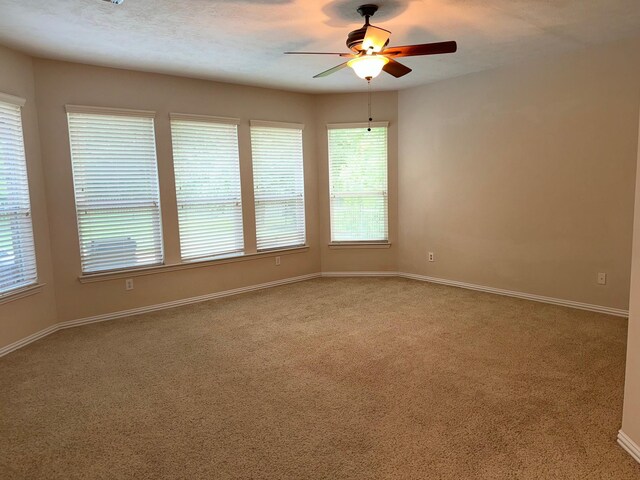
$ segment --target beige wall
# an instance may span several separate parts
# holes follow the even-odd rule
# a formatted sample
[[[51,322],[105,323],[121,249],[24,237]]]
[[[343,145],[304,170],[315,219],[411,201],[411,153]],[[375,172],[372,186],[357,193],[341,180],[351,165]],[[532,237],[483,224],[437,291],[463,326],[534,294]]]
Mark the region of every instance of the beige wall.
[[[368,121],[368,99],[366,93],[348,94],[317,95],[315,99],[317,124],[318,178],[320,199],[319,206],[321,265],[323,272],[355,271],[395,271],[398,247],[397,229],[398,119],[398,92],[373,92],[372,97],[372,113],[374,121],[388,121],[388,159],[389,207],[389,238],[391,245],[388,249],[372,248],[330,248],[330,223],[327,132],[326,125],[330,123],[359,123]],[[363,88],[367,88],[364,81]]]
[[[623,414],[622,431],[632,439],[636,445],[640,445],[640,133],[639,131],[636,182],[635,212],[633,244],[630,303],[630,314],[628,330],[627,361],[625,383],[624,409]]]
[[[41,165],[40,145],[32,58],[0,46],[0,92],[24,98],[26,102],[22,113],[23,127],[32,212],[34,236],[36,250],[38,281],[45,284],[39,293],[0,304],[0,347],[16,341],[56,323],[56,311],[50,250],[49,245],[49,231],[42,164]]]
[[[634,188],[640,93],[640,62],[635,61],[640,44],[638,39],[589,49],[561,57],[484,72],[399,92],[399,270],[487,286],[623,309],[628,307]],[[607,286],[596,285],[597,272],[608,273]],[[427,251],[434,251],[436,262],[427,263]]]
[[[320,271],[317,208],[317,167],[315,151],[315,125],[313,96],[161,75],[35,59],[40,127],[50,220],[59,321],[65,321],[201,295]],[[239,140],[247,252],[255,251],[255,237],[249,120],[255,119],[305,123],[304,150],[308,252],[283,255],[280,267],[269,257],[134,277],[134,291],[125,291],[123,279],[86,283],[79,283],[80,262],[65,108],[66,104],[130,108],[156,111],[156,136],[166,263],[179,263],[179,241],[171,146],[169,113],[173,112],[234,117],[240,117]]]

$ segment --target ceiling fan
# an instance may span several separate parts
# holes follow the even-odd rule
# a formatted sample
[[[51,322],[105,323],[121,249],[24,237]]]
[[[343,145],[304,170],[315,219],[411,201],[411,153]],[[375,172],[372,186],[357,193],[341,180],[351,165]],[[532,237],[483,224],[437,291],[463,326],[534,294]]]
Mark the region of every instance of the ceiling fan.
[[[365,18],[365,24],[360,28],[349,33],[346,44],[354,53],[312,52],[284,52],[288,54],[335,55],[351,59],[339,65],[316,75],[312,78],[324,77],[350,66],[359,77],[369,81],[383,71],[397,78],[401,77],[413,71],[393,58],[401,57],[453,53],[458,49],[455,41],[451,41],[393,47],[388,47],[390,31],[371,25],[369,19],[378,10],[378,6],[373,4],[367,4],[359,7],[356,11]]]

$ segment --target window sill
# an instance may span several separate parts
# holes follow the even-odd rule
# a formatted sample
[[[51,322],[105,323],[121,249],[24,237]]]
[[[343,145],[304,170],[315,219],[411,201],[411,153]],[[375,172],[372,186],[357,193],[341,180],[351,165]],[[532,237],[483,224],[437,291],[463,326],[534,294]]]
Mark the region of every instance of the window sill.
[[[41,283],[37,283],[28,286],[19,288],[15,290],[0,295],[0,305],[8,303],[25,297],[40,293],[45,285],[46,284]]]
[[[100,273],[90,274],[83,274],[78,277],[80,283],[91,283],[142,276],[169,272],[195,268],[199,268],[230,263],[240,262],[283,255],[302,253],[309,250],[309,245],[304,246],[278,249],[262,252],[252,253],[223,258],[200,261],[196,261],[165,265],[161,265]]]
[[[329,243],[328,247],[331,249],[386,249],[390,248],[391,244],[390,242],[338,242],[334,243]]]

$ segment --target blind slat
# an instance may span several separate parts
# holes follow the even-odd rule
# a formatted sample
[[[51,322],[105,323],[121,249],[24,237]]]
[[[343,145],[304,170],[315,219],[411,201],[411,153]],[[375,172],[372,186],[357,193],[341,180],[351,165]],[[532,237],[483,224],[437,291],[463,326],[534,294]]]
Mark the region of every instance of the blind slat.
[[[188,260],[211,258],[244,252],[244,244],[237,125],[233,123],[173,118],[171,122],[174,167],[176,182],[181,252],[181,259]]]
[[[370,132],[365,128],[328,128],[329,156],[331,235],[331,240],[335,242],[348,241],[388,241],[388,197],[387,174],[387,127],[373,127]]]
[[[37,279],[37,275],[31,212],[22,126],[21,106],[0,101],[0,294],[35,283]]]
[[[257,250],[265,250],[302,245],[306,242],[304,195],[302,128],[282,128],[270,126],[257,126],[251,125],[251,134],[256,220]]]
[[[69,112],[68,119],[82,269],[84,273],[98,272],[161,264],[163,258],[159,191],[153,117],[148,117]]]

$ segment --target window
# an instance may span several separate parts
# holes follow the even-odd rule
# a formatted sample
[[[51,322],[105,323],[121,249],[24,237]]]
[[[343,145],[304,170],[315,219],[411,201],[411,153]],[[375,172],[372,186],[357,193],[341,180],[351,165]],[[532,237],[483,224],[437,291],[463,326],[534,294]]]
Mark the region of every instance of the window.
[[[183,260],[205,259],[217,256],[241,253],[244,248],[237,126],[238,120],[171,114],[171,125],[180,235],[181,255]]]
[[[383,242],[388,240],[388,194],[387,171],[387,123],[372,123],[371,131],[367,131],[366,125],[361,127],[334,125],[328,125],[330,193],[331,242]]]
[[[258,251],[304,245],[306,240],[305,232],[304,187],[302,132],[303,126],[296,124],[283,124],[272,122],[251,121],[251,137],[255,200],[257,247]]]
[[[21,116],[21,107],[25,104],[24,100],[6,95],[0,94],[0,295],[36,283],[37,277],[29,193]]]
[[[160,208],[153,112],[147,112],[67,106],[78,227],[82,268],[83,273],[89,273],[161,264],[163,259]]]

